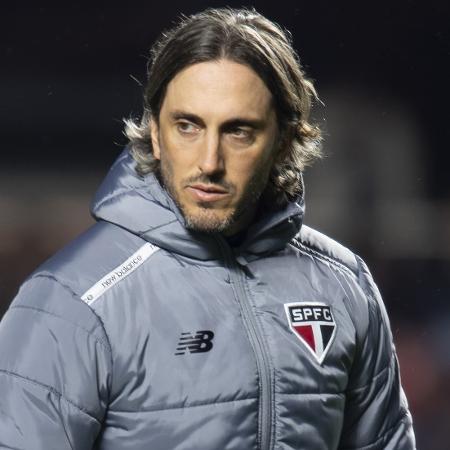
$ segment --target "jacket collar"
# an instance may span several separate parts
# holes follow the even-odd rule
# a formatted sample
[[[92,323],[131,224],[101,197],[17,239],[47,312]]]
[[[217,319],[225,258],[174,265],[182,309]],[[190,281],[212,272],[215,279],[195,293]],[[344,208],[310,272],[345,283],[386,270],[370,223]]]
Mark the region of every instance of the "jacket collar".
[[[159,247],[178,254],[200,260],[211,260],[222,259],[217,235],[194,232],[185,228],[184,218],[174,202],[152,173],[141,178],[135,171],[135,162],[126,148],[113,165],[94,197],[91,207],[91,213],[96,220],[103,220],[117,225],[137,235]],[[297,202],[291,202],[279,209],[268,209],[260,211],[256,220],[249,228],[246,237],[238,248],[233,249],[236,256],[248,261],[267,253],[282,249],[299,231],[302,223],[304,208],[303,197]]]

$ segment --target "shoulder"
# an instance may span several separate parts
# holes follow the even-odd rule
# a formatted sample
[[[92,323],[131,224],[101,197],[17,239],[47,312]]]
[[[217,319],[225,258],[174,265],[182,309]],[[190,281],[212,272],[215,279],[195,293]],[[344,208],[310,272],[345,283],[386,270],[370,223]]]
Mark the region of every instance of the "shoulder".
[[[10,310],[29,312],[54,317],[54,320],[63,320],[98,336],[98,338],[106,343],[107,338],[103,330],[102,320],[89,305],[85,294],[95,285],[116,269],[122,269],[122,275],[128,274],[131,268],[145,262],[145,255],[149,253],[148,244],[141,238],[115,225],[105,222],[98,222],[59,251],[34,271],[22,285],[16,297],[10,306]]]
[[[384,305],[378,289],[366,264],[357,254],[331,238],[307,226],[304,226],[291,243],[299,252],[313,260],[316,264],[325,266],[329,276],[338,280],[340,286],[345,290],[349,315],[353,317],[357,331],[360,336],[366,335],[370,323],[388,322]]]
[[[364,293],[370,303],[378,304],[382,304],[381,295],[370,271],[364,260],[358,255],[343,245],[322,233],[307,226],[303,226],[301,230],[291,243],[293,245],[301,251],[310,255],[314,258],[330,265],[340,271],[351,275]],[[383,311],[385,306],[382,306]]]
[[[335,268],[353,275],[358,278],[360,271],[360,258],[354,253],[343,245],[322,233],[305,225],[303,225],[300,231],[290,243],[300,251],[309,255],[313,258],[324,263],[333,265]]]
[[[317,261],[320,261],[336,269],[340,272],[349,275],[354,279],[365,294],[371,300],[380,298],[380,295],[371,273],[364,260],[358,255],[343,245],[322,233],[308,226],[303,226],[300,231],[290,243],[301,252],[309,255]]]
[[[102,318],[81,298],[83,291],[93,279],[121,259],[129,251],[140,244],[130,239],[125,231],[121,231],[112,226],[99,223],[93,226],[39,267],[22,285],[16,297],[0,323],[0,372],[4,377],[13,378],[25,386],[31,384],[44,395],[55,395],[82,413],[100,422],[105,408],[105,399],[110,388],[110,375],[113,366],[111,342]],[[67,377],[67,367],[72,376]],[[125,249],[127,242],[131,248]]]
[[[105,222],[98,222],[76,238],[50,258],[34,271],[28,280],[45,277],[54,279],[69,289],[75,295],[80,297],[93,283],[129,257],[145,244],[144,240],[133,234],[115,225]]]

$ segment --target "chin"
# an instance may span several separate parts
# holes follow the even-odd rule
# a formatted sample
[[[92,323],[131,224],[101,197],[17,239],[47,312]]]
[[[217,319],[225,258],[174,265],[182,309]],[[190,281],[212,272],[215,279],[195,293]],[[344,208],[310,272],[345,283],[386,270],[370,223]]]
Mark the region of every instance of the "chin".
[[[234,210],[227,214],[218,214],[211,208],[197,208],[201,210],[195,212],[195,213],[184,211],[183,212],[186,224],[186,228],[195,231],[207,233],[220,233],[226,231],[234,222]]]

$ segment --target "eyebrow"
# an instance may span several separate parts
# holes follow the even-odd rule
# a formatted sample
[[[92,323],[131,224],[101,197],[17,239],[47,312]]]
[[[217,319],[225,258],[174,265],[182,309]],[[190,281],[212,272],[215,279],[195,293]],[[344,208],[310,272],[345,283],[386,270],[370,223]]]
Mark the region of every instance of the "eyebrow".
[[[255,119],[243,117],[235,117],[228,120],[221,124],[220,128],[224,130],[230,129],[242,126],[246,126],[255,129],[262,129],[266,125],[266,121],[261,119]],[[182,119],[187,120],[203,127],[206,125],[203,119],[198,115],[180,110],[176,110],[169,113],[170,118],[174,121]]]

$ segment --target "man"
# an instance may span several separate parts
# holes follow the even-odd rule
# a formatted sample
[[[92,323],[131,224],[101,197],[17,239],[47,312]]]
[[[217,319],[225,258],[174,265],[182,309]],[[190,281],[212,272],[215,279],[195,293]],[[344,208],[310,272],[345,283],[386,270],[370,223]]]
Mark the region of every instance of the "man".
[[[308,122],[309,105],[316,92],[302,72],[288,38],[279,27],[253,11],[222,9],[206,11],[188,18],[163,36],[153,47],[142,122],[128,121],[126,131],[131,143],[115,163],[96,196],[92,211],[98,223],[43,265],[24,284],[0,325],[0,447],[20,449],[241,449],[411,449],[415,447],[410,415],[400,383],[397,361],[385,309],[369,273],[362,260],[337,243],[302,224],[303,208],[302,170],[318,155],[319,131]]]

